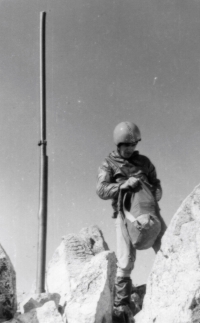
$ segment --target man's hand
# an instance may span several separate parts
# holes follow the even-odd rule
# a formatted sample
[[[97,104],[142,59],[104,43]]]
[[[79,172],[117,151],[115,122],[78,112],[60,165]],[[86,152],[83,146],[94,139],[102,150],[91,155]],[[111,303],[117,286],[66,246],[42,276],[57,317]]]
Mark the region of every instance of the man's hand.
[[[139,179],[134,177],[131,177],[119,187],[121,188],[119,189],[126,190],[137,187],[137,186],[140,181]]]

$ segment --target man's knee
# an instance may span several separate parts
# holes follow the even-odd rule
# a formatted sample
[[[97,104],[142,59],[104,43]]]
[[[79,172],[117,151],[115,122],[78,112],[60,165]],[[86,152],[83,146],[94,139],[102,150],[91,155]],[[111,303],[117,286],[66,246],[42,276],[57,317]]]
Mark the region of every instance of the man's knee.
[[[118,261],[117,276],[120,277],[130,277],[130,275],[134,267],[134,260],[132,259],[128,259],[128,261],[119,263]]]

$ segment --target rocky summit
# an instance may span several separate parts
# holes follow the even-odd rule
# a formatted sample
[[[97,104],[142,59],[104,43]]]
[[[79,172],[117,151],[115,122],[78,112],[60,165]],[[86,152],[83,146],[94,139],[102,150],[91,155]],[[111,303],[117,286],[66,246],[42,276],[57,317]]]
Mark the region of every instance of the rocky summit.
[[[19,308],[21,313],[16,312],[15,273],[6,254],[2,249],[0,260],[0,282],[2,286],[9,286],[0,299],[1,303],[0,322],[4,322],[14,316],[8,323],[117,323],[112,321],[114,286],[116,271],[116,258],[114,252],[109,251],[101,231],[96,225],[83,229],[77,234],[71,234],[64,236],[60,244],[56,250],[47,268],[46,281],[47,293],[39,295],[32,294],[22,301]],[[124,314],[125,323],[200,323],[200,184],[193,191],[183,202],[172,219],[168,228],[162,240],[161,248],[156,257],[146,285],[132,287],[132,300],[130,306]],[[4,301],[9,298],[9,304]]]

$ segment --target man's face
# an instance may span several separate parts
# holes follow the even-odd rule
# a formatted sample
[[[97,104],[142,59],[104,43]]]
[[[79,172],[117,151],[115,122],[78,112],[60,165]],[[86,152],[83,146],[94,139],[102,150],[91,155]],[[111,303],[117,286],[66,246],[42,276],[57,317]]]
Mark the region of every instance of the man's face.
[[[119,145],[118,148],[119,153],[121,156],[122,157],[126,159],[130,158],[134,151],[135,151],[137,144],[138,143],[123,143]]]

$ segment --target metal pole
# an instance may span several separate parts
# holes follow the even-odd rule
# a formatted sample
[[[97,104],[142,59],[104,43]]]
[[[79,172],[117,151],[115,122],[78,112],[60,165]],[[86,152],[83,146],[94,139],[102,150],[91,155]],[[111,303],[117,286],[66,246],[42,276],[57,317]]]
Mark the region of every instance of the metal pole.
[[[47,216],[47,208],[48,186],[48,158],[46,155],[46,147],[47,143],[46,138],[46,87],[45,52],[45,29],[46,13],[41,11],[40,16],[40,134],[41,138],[38,144],[40,147],[40,179],[39,208],[38,221],[39,219],[38,228],[38,250],[37,269],[36,292],[39,293],[45,292],[45,276],[46,254]]]

